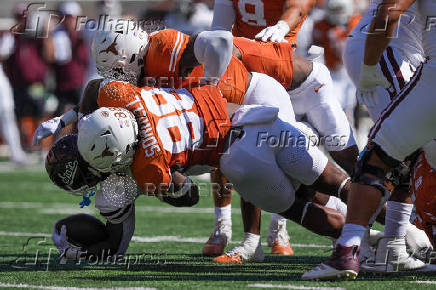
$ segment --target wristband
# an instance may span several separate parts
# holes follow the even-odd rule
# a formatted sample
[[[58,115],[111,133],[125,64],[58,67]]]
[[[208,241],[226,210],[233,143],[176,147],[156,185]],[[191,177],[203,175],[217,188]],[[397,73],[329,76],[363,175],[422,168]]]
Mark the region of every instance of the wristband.
[[[344,187],[349,180],[351,180],[350,176],[349,178],[348,176],[347,178],[343,180],[343,181],[340,185],[337,192],[337,197],[341,198],[340,197],[340,195]]]

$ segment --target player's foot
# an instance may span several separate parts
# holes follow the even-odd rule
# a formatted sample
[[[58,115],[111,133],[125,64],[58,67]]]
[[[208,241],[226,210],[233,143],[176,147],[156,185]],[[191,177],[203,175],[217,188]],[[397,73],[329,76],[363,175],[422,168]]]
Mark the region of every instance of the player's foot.
[[[264,254],[261,246],[260,237],[256,247],[252,247],[249,242],[248,244],[244,239],[239,246],[236,247],[224,254],[214,259],[213,262],[217,263],[228,264],[234,264],[246,262],[263,262],[264,258]]]
[[[381,239],[379,243],[376,251],[375,260],[367,260],[365,263],[361,264],[361,269],[365,271],[372,272],[381,272],[385,273],[389,272],[408,271],[420,269],[425,267],[425,263],[418,259],[408,254],[406,250],[405,240],[404,238],[386,237]]]
[[[432,245],[428,237],[424,231],[418,228],[412,224],[408,224],[406,232],[406,244],[413,254],[413,255],[417,256],[422,259],[426,258],[428,253],[432,251],[433,249]]]
[[[309,271],[303,274],[302,279],[305,280],[343,280],[354,279],[357,277],[359,270],[359,256],[360,248],[357,246],[347,247],[337,244],[334,250],[332,256],[328,260]]]
[[[271,254],[285,255],[288,256],[293,255],[294,253],[289,241],[290,238],[286,229],[286,220],[280,220],[276,222],[271,222],[269,228],[267,238],[267,243],[270,248],[271,246]]]
[[[230,220],[218,220],[217,224],[216,224],[212,233],[208,240],[204,246],[202,252],[204,256],[218,256],[224,254],[224,249],[230,241],[232,236],[232,224]]]

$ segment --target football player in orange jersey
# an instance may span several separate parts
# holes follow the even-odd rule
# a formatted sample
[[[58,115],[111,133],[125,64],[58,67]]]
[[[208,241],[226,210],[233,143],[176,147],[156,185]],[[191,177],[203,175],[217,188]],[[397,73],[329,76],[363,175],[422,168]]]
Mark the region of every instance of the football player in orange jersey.
[[[292,62],[290,44],[251,43],[241,39],[239,43],[235,43],[236,54],[253,69],[273,75],[286,87],[298,92],[293,94],[297,99],[299,114],[307,114],[309,120],[318,116],[326,116],[318,120],[319,125],[313,123],[321,135],[328,136],[336,135],[345,137],[344,148],[333,142],[330,146],[333,155],[343,167],[348,169],[353,166],[345,163],[354,158],[346,158],[353,149],[353,142],[349,143],[353,139],[348,125],[340,131],[337,130],[347,123],[346,118],[335,119],[341,112],[325,98],[321,97],[321,93],[328,97],[328,84],[329,80],[328,71],[320,66],[307,61],[300,57],[296,57]],[[204,41],[204,37],[198,38],[188,36],[174,30],[165,30],[151,35],[149,44],[144,58],[146,65],[143,70],[152,79],[146,79],[147,85],[149,81],[161,86],[170,86],[183,84],[184,79],[179,77],[182,72],[189,72],[197,62],[194,48],[196,43]],[[281,108],[279,113],[282,118],[288,118],[294,113],[287,110],[293,107],[289,104],[288,96],[283,93],[284,89],[276,84],[272,79],[260,74],[249,74],[234,56],[226,73],[232,82],[227,82],[226,78],[221,84],[221,89],[227,100],[238,104],[251,103],[272,105]],[[110,47],[117,51],[121,47],[113,44],[116,37],[112,37],[112,41],[103,37],[99,43],[105,41],[104,53],[97,53],[102,56],[97,62],[100,66],[100,70],[104,72],[103,68],[107,67],[107,71],[114,70],[110,66],[104,66],[105,62],[109,65],[106,54],[111,54]],[[300,103],[308,101],[309,112],[304,112],[304,106]],[[268,62],[262,61],[262,55],[271,55]],[[201,67],[197,67],[193,74],[202,75]],[[257,45],[260,50],[258,52],[248,49]],[[320,77],[326,71],[328,78]],[[137,60],[133,56],[122,58]],[[326,121],[337,120],[329,125]],[[274,91],[274,98],[268,97]],[[110,75],[121,69],[117,68]],[[121,38],[117,40],[122,44]],[[316,105],[317,101],[321,105]],[[136,75],[133,79],[137,79]]]
[[[214,7],[214,16],[212,25],[212,29],[228,30],[229,31],[233,29],[233,35],[236,36],[246,37],[252,39],[258,39],[262,41],[283,42],[287,41],[292,44],[296,45],[296,36],[305,18],[315,3],[315,0],[216,0]]]
[[[218,166],[218,156],[220,166],[235,182],[235,187],[241,192],[250,193],[244,197],[269,211],[283,211],[282,215],[292,218],[298,210],[306,210],[295,200],[293,187],[300,182],[313,185],[324,192],[337,191],[343,179],[343,173],[330,163],[316,147],[308,144],[303,134],[288,123],[277,118],[278,109],[272,107],[246,106],[236,112],[232,122],[234,126],[243,128],[244,135],[240,129],[229,131],[229,121],[224,100],[214,86],[202,86],[191,90],[179,89],[138,88],[129,83],[110,80],[96,80],[90,82],[85,91],[85,97],[81,105],[81,112],[85,113],[102,105],[122,105],[135,115],[141,132],[137,150],[131,165],[125,163],[125,159],[119,160],[120,156],[130,156],[131,146],[121,151],[118,145],[136,135],[129,112],[122,108],[101,108],[83,118],[79,125],[78,147],[84,159],[92,166],[107,174],[122,170],[118,165],[127,166],[126,180],[122,179],[122,188],[133,181],[127,177],[133,175],[134,183],[130,185],[136,193],[136,183],[144,193],[164,193],[176,179],[183,198],[192,187],[189,179],[178,174],[177,170],[189,170],[191,166],[201,165]],[[104,254],[121,254],[126,250],[134,229],[134,207],[132,203],[137,194],[127,203],[116,206],[104,196],[104,192],[96,195],[96,204],[103,216],[109,220],[106,229],[110,234],[92,246],[93,253],[107,250]],[[82,249],[72,246],[67,238],[71,229],[62,229],[63,224],[68,224],[68,219],[56,222],[53,238],[59,249],[63,251],[67,258],[76,259],[83,255]],[[324,218],[316,220],[325,235],[336,236],[340,234],[340,227],[331,227],[331,223],[336,219],[342,220],[340,213],[320,207]],[[278,137],[285,131],[289,133],[287,141],[276,146],[269,143],[272,137]],[[103,181],[102,190],[110,190],[122,177],[115,175],[112,179]],[[256,184],[265,187],[254,192],[252,177],[264,175]],[[271,153],[277,156],[265,164],[265,158]],[[256,141],[258,135],[264,132],[270,133]],[[243,166],[235,171],[234,162]],[[296,164],[290,164],[287,160],[296,160],[300,161]],[[291,135],[297,139],[300,144],[293,143]],[[192,204],[192,197],[182,204]],[[258,159],[246,155],[257,154]],[[245,148],[250,148],[253,152],[249,153]],[[280,162],[280,169],[274,160]],[[292,186],[288,178],[293,178]],[[241,170],[247,172],[240,176]],[[262,164],[263,169],[256,166]],[[266,174],[265,169],[272,173]],[[239,158],[238,162],[232,158]]]

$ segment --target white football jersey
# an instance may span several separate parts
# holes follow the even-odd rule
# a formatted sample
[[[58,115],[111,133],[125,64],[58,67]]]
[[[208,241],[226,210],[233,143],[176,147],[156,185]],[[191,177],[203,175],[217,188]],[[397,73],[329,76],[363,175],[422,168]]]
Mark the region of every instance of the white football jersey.
[[[388,46],[401,50],[404,54],[414,66],[417,66],[424,61],[424,52],[422,44],[422,32],[424,28],[424,23],[421,16],[418,11],[417,3],[414,3],[401,18],[397,29],[396,34]],[[362,17],[360,21],[353,30],[350,37],[361,38],[365,38],[371,22],[377,11],[378,7],[383,0],[371,0],[367,10]],[[424,2],[433,2],[432,0]]]
[[[434,60],[436,56],[436,1],[432,0],[418,0],[417,3],[421,17],[421,21],[426,24],[423,28],[423,44],[425,55],[432,60]]]

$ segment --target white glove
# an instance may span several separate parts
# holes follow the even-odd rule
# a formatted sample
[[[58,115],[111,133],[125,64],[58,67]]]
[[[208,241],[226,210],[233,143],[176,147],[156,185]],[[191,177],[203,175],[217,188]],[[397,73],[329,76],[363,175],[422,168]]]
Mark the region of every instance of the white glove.
[[[363,64],[361,69],[359,82],[359,86],[356,93],[359,102],[364,104],[368,107],[375,107],[377,103],[376,88],[377,86],[381,86],[386,89],[390,88],[390,83],[384,76],[379,69],[377,65],[373,65],[371,66]]]
[[[52,119],[51,119],[40,124],[36,130],[33,136],[33,145],[36,146],[40,145],[40,141],[50,136],[58,133],[62,128],[61,118],[60,117],[56,117]]]
[[[285,40],[285,36],[289,33],[290,29],[289,25],[284,21],[280,20],[276,25],[267,27],[260,32],[254,38],[259,39],[264,42],[270,41],[273,42],[288,42]]]

